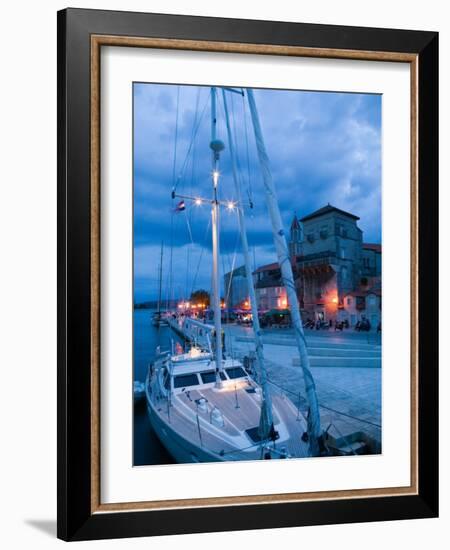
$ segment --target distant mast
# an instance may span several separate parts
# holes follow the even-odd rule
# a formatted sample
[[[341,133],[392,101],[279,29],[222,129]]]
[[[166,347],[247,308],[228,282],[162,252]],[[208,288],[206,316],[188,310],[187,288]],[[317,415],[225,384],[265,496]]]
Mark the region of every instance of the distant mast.
[[[215,350],[216,372],[216,387],[222,387],[221,373],[223,369],[222,356],[222,334],[221,319],[220,296],[220,279],[219,256],[220,252],[219,233],[219,204],[217,191],[219,178],[219,163],[220,153],[224,148],[224,143],[216,138],[216,127],[217,123],[216,112],[216,87],[211,87],[211,138],[210,147],[212,151],[212,177],[213,189],[212,212],[212,245],[213,267],[212,279],[213,295],[213,302],[215,333]]]
[[[160,318],[161,310],[162,288],[162,280],[163,260],[163,240],[161,243],[160,261],[159,270],[159,285],[158,302],[157,313]]]
[[[279,264],[281,269],[282,278],[286,291],[297,345],[300,357],[300,362],[303,373],[305,388],[309,406],[309,413],[308,422],[311,454],[315,456],[320,455],[320,439],[322,435],[319,408],[314,379],[310,370],[310,363],[299,309],[299,305],[295,287],[291,263],[275,189],[269,164],[269,160],[262,133],[256,105],[252,89],[248,88],[247,93],[248,101],[253,125],[258,155],[262,173],[265,192]]]

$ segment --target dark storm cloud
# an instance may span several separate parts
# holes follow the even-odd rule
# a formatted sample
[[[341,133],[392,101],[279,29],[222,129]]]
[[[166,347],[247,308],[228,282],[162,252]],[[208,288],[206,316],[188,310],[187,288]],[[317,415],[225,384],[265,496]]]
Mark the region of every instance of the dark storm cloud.
[[[187,203],[187,211],[171,216],[174,205],[170,193],[175,181],[180,194],[210,196],[211,181],[209,88],[166,85],[136,84],[134,88],[134,186],[135,296],[139,300],[155,296],[157,285],[157,266],[161,240],[165,242],[165,273],[168,269],[170,241],[172,245],[172,261],[176,294],[187,293],[193,283],[210,288],[211,240],[208,230],[210,212],[206,205],[198,207]],[[375,95],[264,90],[256,90],[255,94],[283,220],[287,231],[294,211],[301,216],[329,203],[360,216],[360,225],[366,241],[381,242],[381,97]],[[245,198],[249,241],[258,265],[276,259],[265,205],[260,172],[249,115],[240,96],[229,93],[229,107],[235,133],[240,171]],[[221,250],[224,257],[222,270],[232,265],[237,241],[237,215],[224,210],[221,215]],[[235,200],[228,147],[221,155],[221,199]],[[218,112],[218,136],[226,142],[223,108],[219,91]],[[242,263],[238,246],[234,265]],[[253,198],[254,209],[248,209],[249,195]]]

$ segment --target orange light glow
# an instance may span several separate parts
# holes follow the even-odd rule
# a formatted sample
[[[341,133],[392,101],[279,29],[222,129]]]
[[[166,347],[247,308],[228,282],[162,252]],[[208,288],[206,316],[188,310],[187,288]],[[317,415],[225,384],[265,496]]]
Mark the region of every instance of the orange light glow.
[[[331,301],[332,301],[332,303],[336,304],[338,303],[338,299],[337,297],[333,297]]]

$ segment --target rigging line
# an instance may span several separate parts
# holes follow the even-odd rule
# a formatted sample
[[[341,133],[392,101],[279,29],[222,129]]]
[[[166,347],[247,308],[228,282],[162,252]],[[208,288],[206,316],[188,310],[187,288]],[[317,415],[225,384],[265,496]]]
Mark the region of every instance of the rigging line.
[[[194,183],[195,166],[197,157],[196,153],[197,151],[197,144],[194,140],[192,155],[191,175],[190,186],[190,195],[192,195],[193,181]],[[192,135],[191,139],[195,139],[194,134],[194,129],[197,122],[199,107],[200,95],[201,89],[200,86],[197,90],[195,109],[194,120]]]
[[[231,273],[230,280],[228,286],[228,291],[226,287],[224,287],[225,297],[224,295],[225,304],[228,304],[229,296],[231,287],[232,271],[234,270],[230,269]],[[226,271],[225,266],[225,253],[221,255],[223,275],[225,275]],[[229,254],[227,254],[227,259],[229,260]],[[229,265],[231,264],[228,260]]]
[[[224,254],[221,255],[222,265],[222,273],[225,274],[225,263]],[[224,300],[226,304],[227,302],[227,298],[224,294]],[[224,291],[226,290],[224,287]]]
[[[243,172],[239,155],[238,138],[237,129],[238,123],[237,125],[236,119],[234,103],[234,96],[231,96],[231,118],[233,122],[232,127],[232,133],[234,134],[233,143],[235,154],[236,163],[237,171],[237,175],[239,179],[241,188],[245,187],[244,184],[244,179]],[[250,196],[249,198],[250,205],[252,204]],[[241,129],[242,131],[242,125],[239,125]],[[242,203],[242,209],[244,206]]]
[[[194,140],[192,149],[191,172],[189,190],[189,195],[193,196],[194,178],[196,173],[197,157],[197,142],[194,135],[194,128],[196,127],[199,114],[199,109],[201,88],[198,86],[196,93],[195,109],[191,140],[192,139]],[[187,216],[188,229],[190,234],[191,243],[187,248],[187,262],[185,286],[186,298],[189,298],[189,284],[190,270],[191,248],[192,246],[192,255],[194,254],[195,244],[193,239],[191,227],[192,215],[193,210],[190,207],[189,211],[185,211]]]
[[[342,412],[326,406],[321,404],[319,404],[319,408],[323,408],[335,413],[358,421],[370,425],[379,429],[381,429],[381,425],[375,423],[358,417],[356,417],[347,413]]]
[[[185,290],[185,298],[189,300],[189,294],[188,296],[189,288],[189,279],[190,259],[190,249],[188,245],[186,253],[186,260],[187,266],[186,271]]]
[[[190,142],[182,167],[178,176],[174,184],[173,191],[175,192],[179,183],[183,177],[192,147],[198,132],[199,128],[207,107],[209,103],[209,95],[206,100],[202,111],[196,127]]]
[[[324,405],[319,403],[319,407],[330,411],[343,416],[368,424],[377,428],[381,429],[381,425],[375,423],[349,414]],[[290,394],[297,398],[299,394],[288,389],[273,381],[272,379],[268,378],[268,382],[280,389],[287,394]]]
[[[203,245],[201,248],[201,250],[196,270],[193,280],[192,285],[192,292],[190,293],[194,292],[194,289],[199,271],[201,262],[203,256],[204,250],[204,245],[206,244],[206,240],[208,235],[211,223],[211,218],[209,215],[208,220],[208,224],[205,233],[203,241]]]
[[[253,204],[253,196],[251,184],[250,171],[250,166],[249,143],[248,133],[247,118],[247,112],[244,94],[242,94],[242,104],[244,124],[244,131],[246,147],[247,172],[247,192],[249,200],[251,205]]]
[[[242,173],[240,168],[239,153],[238,141],[237,134],[237,126],[234,105],[234,94],[231,97],[231,118],[233,122],[232,127],[234,138],[234,148],[236,163],[238,170],[238,176],[242,185],[242,179],[241,175]]]
[[[234,271],[236,258],[236,251],[233,256],[233,260],[232,260],[230,272],[231,274],[229,280],[228,288],[226,294],[226,299],[225,301],[228,305],[228,302],[231,291],[232,280],[234,275]]]
[[[190,239],[192,245],[194,245],[193,235],[192,233],[191,226],[188,214],[185,210],[185,218],[187,226],[188,232]]]
[[[234,260],[230,261],[230,254],[227,255],[228,262],[231,276],[230,274],[227,294],[226,301],[227,304],[231,291],[232,280],[234,276],[234,271],[236,260],[237,254],[237,250],[239,238],[239,231],[236,231],[236,239],[234,248],[233,259]]]
[[[172,298],[173,272],[173,256],[174,224],[173,220],[174,214],[174,210],[173,205],[174,201],[174,197],[172,195],[171,206],[170,240],[169,273],[168,297],[167,304],[167,309],[169,309],[169,302]],[[172,185],[175,185],[175,177],[177,157],[178,126],[179,118],[179,108],[180,90],[180,86],[177,86],[176,116],[175,125],[174,155],[173,156],[172,183]]]
[[[236,127],[237,125],[235,121],[234,125],[235,141],[235,150],[237,151],[236,156],[236,165],[237,165],[240,182],[241,188],[245,187],[244,175],[244,171],[242,168],[241,163],[242,165],[239,155],[239,148],[237,147],[238,137],[237,139]],[[232,103],[233,115],[233,119],[235,119],[234,110],[234,106]],[[251,197],[249,195],[249,203],[251,206],[252,202]],[[248,186],[247,188],[247,196],[248,194]],[[241,126],[240,124],[241,128],[242,130],[242,124]]]
[[[186,185],[189,190],[189,195],[192,195],[192,190],[194,167],[195,156],[196,150],[195,129],[197,125],[198,113],[198,106],[200,89],[198,87],[196,96],[194,116],[191,130],[190,141],[192,144],[192,155],[188,159],[185,167],[186,179]],[[190,170],[190,176],[187,175]]]
[[[176,111],[175,132],[174,150],[173,161],[172,180],[173,186],[175,183],[175,176],[177,156],[177,150],[178,132],[179,110],[180,87],[178,84],[177,89]]]

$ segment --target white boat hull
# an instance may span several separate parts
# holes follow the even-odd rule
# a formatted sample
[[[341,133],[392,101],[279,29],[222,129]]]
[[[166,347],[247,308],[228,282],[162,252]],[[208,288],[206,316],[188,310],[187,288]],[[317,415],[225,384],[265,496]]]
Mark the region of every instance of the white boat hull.
[[[210,462],[222,461],[225,459],[218,455],[207,451],[180,436],[180,434],[170,428],[169,424],[163,422],[155,410],[152,402],[147,397],[147,413],[152,427],[161,443],[172,457],[178,463],[187,463]]]

